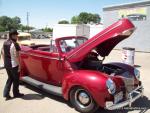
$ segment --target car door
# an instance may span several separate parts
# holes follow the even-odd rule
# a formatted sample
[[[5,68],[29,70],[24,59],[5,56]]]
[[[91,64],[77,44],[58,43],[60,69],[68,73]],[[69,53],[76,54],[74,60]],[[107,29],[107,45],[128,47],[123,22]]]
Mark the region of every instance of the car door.
[[[38,50],[33,50],[29,52],[28,55],[28,59],[25,60],[27,61],[25,61],[28,72],[30,76],[34,78],[39,80],[40,81],[46,82],[48,78],[47,79],[46,72],[44,69],[43,59],[44,60],[46,60],[45,55],[42,54],[44,53]],[[48,60],[47,63],[45,64],[46,66],[49,62]]]
[[[64,69],[63,65],[63,61],[64,60],[60,59],[59,53],[56,51],[48,51],[36,50],[32,50],[28,52],[28,57],[29,58],[25,59],[25,64],[28,71],[29,76],[31,76],[33,78],[43,82],[56,85],[60,85],[62,80],[63,74],[63,69]]]

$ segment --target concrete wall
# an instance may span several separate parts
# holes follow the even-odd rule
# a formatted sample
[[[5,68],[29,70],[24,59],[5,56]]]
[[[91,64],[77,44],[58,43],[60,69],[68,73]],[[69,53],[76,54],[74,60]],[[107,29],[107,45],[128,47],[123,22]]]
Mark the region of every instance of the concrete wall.
[[[136,27],[136,29],[134,33],[127,39],[118,44],[115,48],[117,49],[121,49],[123,47],[132,47],[136,49],[136,51],[139,51],[150,52],[150,1],[145,1],[147,2],[140,2],[128,4],[126,4],[115,6],[107,7],[103,8],[103,14],[104,24],[104,28],[105,28],[115,22],[118,21],[119,17],[118,12],[120,11],[118,10],[124,9],[139,8],[144,7],[142,8],[146,8],[146,13],[147,17],[146,20],[140,21],[132,21],[133,23]]]
[[[101,24],[97,25],[89,25],[90,27],[90,38],[91,38],[101,31],[103,30],[103,25]]]

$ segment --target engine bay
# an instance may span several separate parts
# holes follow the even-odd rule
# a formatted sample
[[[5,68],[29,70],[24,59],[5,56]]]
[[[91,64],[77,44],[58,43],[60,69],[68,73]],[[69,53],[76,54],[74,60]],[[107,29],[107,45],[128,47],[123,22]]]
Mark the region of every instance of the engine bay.
[[[78,68],[79,69],[90,70],[94,70],[102,72],[107,74],[111,76],[120,76],[128,78],[132,78],[132,77],[128,71],[122,68],[112,64],[106,63],[107,64],[103,64],[103,62],[105,58],[99,59],[98,58],[98,54],[96,53],[91,52],[85,59],[80,62],[76,63],[76,64]]]

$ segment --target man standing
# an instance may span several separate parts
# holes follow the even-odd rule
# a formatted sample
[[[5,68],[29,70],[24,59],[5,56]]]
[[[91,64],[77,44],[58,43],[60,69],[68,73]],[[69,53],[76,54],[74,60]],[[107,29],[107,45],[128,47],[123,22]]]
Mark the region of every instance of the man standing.
[[[6,99],[7,100],[11,99],[11,97],[9,93],[11,88],[12,83],[13,85],[13,93],[14,97],[20,97],[24,95],[24,94],[19,93],[19,73],[20,69],[19,60],[19,55],[20,47],[18,43],[17,42],[17,37],[18,33],[17,30],[13,29],[11,30],[10,30],[9,34],[9,38],[4,42],[3,46],[2,55],[4,59],[4,66],[8,75],[8,77],[4,90],[3,95]]]

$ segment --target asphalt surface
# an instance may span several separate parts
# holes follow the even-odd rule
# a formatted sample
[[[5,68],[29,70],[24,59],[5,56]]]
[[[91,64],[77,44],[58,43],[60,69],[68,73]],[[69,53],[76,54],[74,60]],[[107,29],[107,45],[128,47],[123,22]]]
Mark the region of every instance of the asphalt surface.
[[[5,83],[7,79],[7,75],[5,70],[3,69],[1,70],[0,71],[0,113],[79,113],[68,103],[70,102],[66,102],[63,98],[49,94],[31,86],[26,84],[24,85],[20,85],[20,92],[25,94],[26,95],[21,98],[14,98],[10,100],[6,101],[4,97],[3,99],[3,91]],[[144,97],[139,99],[133,103],[132,107],[125,107],[124,109],[118,110],[114,110],[112,111],[99,109],[96,113],[150,113],[150,89],[149,91],[150,83],[150,71],[150,53],[146,53],[136,52],[135,55],[135,63],[136,67],[140,70],[141,74],[141,78],[140,78],[143,84],[144,88]],[[108,62],[121,61],[121,57],[122,51],[117,50],[113,50],[109,56],[107,58],[106,56],[105,62]],[[37,39],[32,41],[39,43],[49,43],[49,40],[47,39],[41,39],[37,40]],[[0,40],[0,48],[1,48],[3,41],[4,40]],[[2,62],[3,61],[0,61],[0,65]],[[12,93],[11,91],[11,96],[13,96]]]

